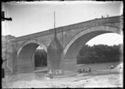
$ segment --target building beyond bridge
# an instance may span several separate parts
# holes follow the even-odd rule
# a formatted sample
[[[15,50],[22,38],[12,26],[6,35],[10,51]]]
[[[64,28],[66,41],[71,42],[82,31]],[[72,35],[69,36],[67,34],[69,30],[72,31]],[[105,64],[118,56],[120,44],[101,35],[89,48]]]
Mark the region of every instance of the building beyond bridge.
[[[91,39],[98,35],[105,33],[116,33],[120,34],[122,33],[123,25],[123,16],[113,16],[115,17],[100,18],[91,20],[84,22],[79,23],[61,27],[56,28],[57,32],[57,36],[60,42],[63,47],[63,51],[62,54],[63,56],[61,60],[60,58],[60,62],[57,68],[55,68],[55,70],[70,71],[76,71],[77,67],[76,69],[77,60],[76,58],[82,46],[84,45]],[[34,54],[37,47],[39,46],[43,47],[46,51],[47,53],[47,48],[49,45],[54,35],[53,29],[51,29],[46,31],[45,31],[28,35],[24,36],[18,37],[8,42],[7,57],[8,67],[12,73],[18,73],[25,72],[23,73],[30,72],[34,72],[36,68],[35,67],[35,63]],[[47,68],[50,69],[52,64],[49,63],[49,60],[47,60]]]

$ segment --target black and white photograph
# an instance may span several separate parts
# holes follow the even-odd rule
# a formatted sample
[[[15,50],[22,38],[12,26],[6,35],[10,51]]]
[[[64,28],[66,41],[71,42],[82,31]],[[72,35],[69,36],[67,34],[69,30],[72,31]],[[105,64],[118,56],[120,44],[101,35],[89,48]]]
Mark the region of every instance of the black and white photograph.
[[[11,1],[9,2],[2,2],[1,19],[2,31],[1,29],[2,59],[1,77],[2,83],[2,88],[123,88],[123,1],[34,1],[30,2],[26,1]]]

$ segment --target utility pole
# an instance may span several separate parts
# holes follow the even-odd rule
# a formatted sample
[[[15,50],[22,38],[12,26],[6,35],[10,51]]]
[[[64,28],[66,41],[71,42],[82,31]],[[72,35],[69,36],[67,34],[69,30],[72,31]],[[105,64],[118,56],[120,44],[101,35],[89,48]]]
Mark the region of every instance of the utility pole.
[[[55,10],[54,13],[54,36],[56,39],[56,34],[57,36],[56,31],[56,26],[55,23],[56,25],[55,18],[56,20],[55,15]]]

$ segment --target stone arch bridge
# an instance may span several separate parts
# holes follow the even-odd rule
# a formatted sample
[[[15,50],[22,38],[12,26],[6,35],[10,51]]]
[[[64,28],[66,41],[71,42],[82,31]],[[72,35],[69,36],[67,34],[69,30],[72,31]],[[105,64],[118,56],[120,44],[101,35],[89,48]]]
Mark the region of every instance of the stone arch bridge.
[[[79,23],[61,27],[56,28],[57,32],[57,36],[59,40],[63,47],[63,57],[64,58],[60,59],[60,64],[58,68],[56,69],[61,68],[59,69],[66,71],[64,70],[76,71],[76,58],[79,51],[84,44],[85,46],[85,43],[94,37],[101,34],[106,33],[116,33],[121,34],[123,26],[123,16],[112,16],[114,17],[98,18],[84,22]],[[34,60],[33,55],[35,51],[38,46],[42,46],[47,52],[47,47],[48,47],[54,35],[53,29],[51,29],[49,30],[32,34],[24,36],[18,37],[14,39],[9,42],[9,47],[8,54],[9,52],[8,59],[8,65],[11,70],[13,73],[28,72],[32,72],[35,70],[34,65]],[[50,65],[52,64],[47,64]]]

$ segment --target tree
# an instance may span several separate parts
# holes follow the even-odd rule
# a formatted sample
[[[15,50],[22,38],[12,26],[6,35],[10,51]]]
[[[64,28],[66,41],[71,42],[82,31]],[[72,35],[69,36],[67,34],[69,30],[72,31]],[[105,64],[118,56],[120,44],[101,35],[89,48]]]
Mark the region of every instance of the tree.
[[[109,45],[95,45],[91,47],[87,45],[86,45],[82,47],[77,57],[77,63],[80,64],[96,63],[100,63],[111,62],[119,62],[120,60],[121,53],[120,50],[121,45],[107,46]]]
[[[38,67],[42,67],[47,66],[47,55],[46,51],[42,49],[38,49],[37,51],[36,49],[35,56],[35,66]]]

